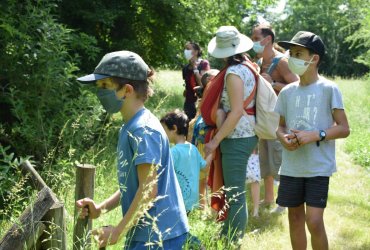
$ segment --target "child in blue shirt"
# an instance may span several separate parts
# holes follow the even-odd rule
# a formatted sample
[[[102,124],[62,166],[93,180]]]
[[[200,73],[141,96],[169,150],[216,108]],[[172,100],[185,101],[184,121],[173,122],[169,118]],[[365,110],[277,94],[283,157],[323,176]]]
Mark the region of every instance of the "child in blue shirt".
[[[176,175],[179,182],[186,210],[188,213],[199,206],[199,181],[200,171],[207,166],[207,162],[202,157],[197,148],[192,144],[186,141],[189,127],[189,123],[188,118],[184,112],[174,111],[167,114],[160,120],[168,137],[170,142],[176,144],[171,149],[171,153],[173,158]]]
[[[92,74],[76,79],[82,82],[96,83],[98,89],[98,97],[106,111],[110,113],[121,112],[124,123],[120,130],[117,149],[119,189],[107,199],[98,204],[89,198],[85,198],[76,202],[76,206],[81,210],[80,218],[88,216],[92,219],[99,217],[103,211],[109,211],[121,205],[123,217],[116,226],[108,226],[92,232],[99,241],[99,247],[116,244],[121,237],[125,235],[127,240],[124,249],[181,249],[186,241],[188,229],[188,223],[179,185],[176,176],[170,152],[169,144],[166,134],[157,118],[148,110],[144,107],[144,103],[151,94],[149,85],[152,72],[140,56],[130,51],[119,51],[106,54],[100,62]],[[147,246],[148,242],[154,245]]]

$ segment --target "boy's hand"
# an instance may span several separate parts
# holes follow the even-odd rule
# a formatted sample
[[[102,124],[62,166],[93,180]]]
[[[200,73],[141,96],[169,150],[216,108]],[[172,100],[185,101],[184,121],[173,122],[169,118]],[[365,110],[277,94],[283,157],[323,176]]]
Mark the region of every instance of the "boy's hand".
[[[295,133],[295,136],[300,145],[303,145],[318,141],[320,139],[318,131],[312,131],[298,130],[292,129],[290,130],[294,135]]]
[[[76,201],[76,207],[79,208],[80,211],[79,218],[83,219],[84,218],[87,216],[91,219],[95,219],[99,217],[101,213],[101,208],[97,205],[95,203],[92,199],[88,198],[86,198]]]
[[[101,228],[93,230],[92,232],[92,236],[93,234],[95,240],[98,242],[99,248],[104,247],[108,245],[113,245],[117,243],[120,235],[116,227],[109,225],[110,226],[105,226]]]
[[[279,140],[281,143],[287,150],[292,151],[296,150],[299,146],[299,143],[296,138],[294,134],[285,134],[282,136],[278,136]]]

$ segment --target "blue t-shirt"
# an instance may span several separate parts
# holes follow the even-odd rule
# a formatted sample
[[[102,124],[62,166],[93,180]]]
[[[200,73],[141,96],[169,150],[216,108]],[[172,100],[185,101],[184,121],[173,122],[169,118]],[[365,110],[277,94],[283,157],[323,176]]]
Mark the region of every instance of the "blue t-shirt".
[[[198,150],[193,144],[187,142],[184,144],[177,144],[171,148],[171,151],[174,163],[176,175],[181,188],[182,195],[184,200],[186,211],[190,211],[194,208],[198,207],[199,199],[199,180],[200,170],[206,166],[206,161],[203,159]]]
[[[311,131],[325,130],[333,126],[334,122],[332,113],[334,109],[344,109],[341,94],[336,84],[322,77],[317,81],[307,86],[300,86],[298,82],[290,84],[283,88],[278,97],[275,111],[285,118],[286,128],[288,133],[292,129]],[[336,171],[335,150],[335,140],[321,141],[318,148],[317,143],[311,143],[304,145],[293,151],[289,151],[283,148],[282,157],[282,162],[279,174],[289,176],[298,177],[330,176]]]
[[[138,182],[137,166],[141,164],[152,164],[160,166],[157,171],[158,183],[158,199],[149,211],[150,217],[141,218],[139,223],[131,229],[128,235],[132,241],[136,241],[149,242],[158,241],[158,235],[153,228],[153,218],[156,219],[155,225],[161,233],[162,240],[168,240],[188,232],[188,223],[185,208],[182,199],[181,191],[176,176],[170,152],[169,142],[164,130],[157,118],[148,110],[143,108],[134,115],[127,123],[123,125],[120,131],[117,149],[118,157],[118,176],[121,194],[121,204],[123,215],[127,212],[131,204],[138,189],[139,180]]]

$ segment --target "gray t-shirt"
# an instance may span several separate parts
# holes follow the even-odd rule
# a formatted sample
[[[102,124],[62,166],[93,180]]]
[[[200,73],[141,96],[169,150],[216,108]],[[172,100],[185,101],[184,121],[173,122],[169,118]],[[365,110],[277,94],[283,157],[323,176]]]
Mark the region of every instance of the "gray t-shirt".
[[[286,126],[288,132],[292,129],[311,131],[318,130],[325,130],[333,126],[334,122],[332,113],[334,109],[344,109],[343,105],[342,96],[336,84],[322,77],[317,81],[307,86],[300,86],[298,82],[287,85],[279,94],[276,106],[275,111],[285,118]],[[294,151],[289,151],[283,148],[282,163],[279,174],[289,176],[298,177],[330,176],[336,171],[335,150],[335,140],[321,141],[319,148],[316,143],[311,143],[300,147]]]

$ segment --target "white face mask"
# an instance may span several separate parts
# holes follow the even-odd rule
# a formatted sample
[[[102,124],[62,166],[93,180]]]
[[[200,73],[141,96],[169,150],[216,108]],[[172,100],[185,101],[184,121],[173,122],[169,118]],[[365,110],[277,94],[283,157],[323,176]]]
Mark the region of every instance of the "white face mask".
[[[192,50],[189,50],[185,49],[184,52],[184,56],[186,60],[190,60],[193,56],[192,54]]]
[[[310,64],[312,63],[313,57],[311,58],[309,62],[304,60],[292,57],[289,57],[288,62],[288,68],[293,72],[291,73],[297,74],[300,76],[302,76],[306,71]]]

